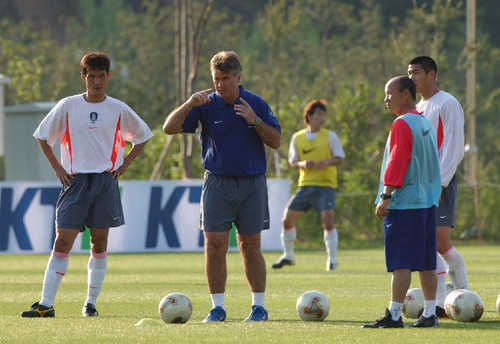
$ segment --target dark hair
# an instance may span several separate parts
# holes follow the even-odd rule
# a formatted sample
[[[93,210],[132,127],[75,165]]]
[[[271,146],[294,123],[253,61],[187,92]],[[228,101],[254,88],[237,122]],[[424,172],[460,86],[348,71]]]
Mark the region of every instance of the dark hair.
[[[399,88],[398,88],[400,92],[402,92],[407,89],[410,93],[414,102],[416,99],[416,87],[413,81],[407,76],[402,75],[398,77],[395,78],[398,82]]]
[[[106,54],[98,52],[93,52],[87,54],[83,56],[80,63],[81,69],[81,74],[87,75],[88,70],[104,70],[109,74],[110,66],[110,59]]]
[[[235,75],[241,73],[242,69],[237,53],[233,51],[221,51],[212,57],[210,64],[210,68],[211,72],[218,70],[224,72],[233,72]]]
[[[413,58],[409,63],[409,65],[420,65],[422,68],[427,73],[431,71],[435,71],[437,74],[437,65],[435,61],[430,57],[426,56],[420,56]]]
[[[309,123],[309,115],[312,115],[318,108],[326,112],[327,106],[328,108],[328,103],[323,99],[316,99],[311,101],[305,106],[303,114],[303,120],[306,125]]]

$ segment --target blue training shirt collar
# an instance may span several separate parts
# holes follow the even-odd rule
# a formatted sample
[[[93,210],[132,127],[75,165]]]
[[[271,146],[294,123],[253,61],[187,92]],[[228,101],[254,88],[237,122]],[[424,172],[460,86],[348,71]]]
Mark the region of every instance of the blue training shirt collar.
[[[228,106],[232,106],[235,104],[232,104],[225,102],[225,101],[216,91],[213,93],[214,101],[215,99],[215,104],[217,108],[223,108]],[[239,96],[245,98],[244,96],[246,93],[246,91],[242,85],[239,85]],[[241,103],[238,98],[235,103],[236,104],[240,104]]]

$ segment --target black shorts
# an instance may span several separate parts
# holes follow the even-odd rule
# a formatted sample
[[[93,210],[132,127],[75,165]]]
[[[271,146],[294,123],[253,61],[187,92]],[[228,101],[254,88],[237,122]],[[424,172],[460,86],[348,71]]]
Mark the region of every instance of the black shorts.
[[[288,209],[296,211],[308,211],[311,207],[319,213],[325,210],[336,210],[335,191],[333,188],[324,186],[301,186],[291,198],[287,205]]]
[[[443,189],[441,195],[438,209],[437,210],[437,226],[451,227],[455,226],[456,213],[457,195],[457,189],[458,187],[456,177],[455,175],[447,186]]]
[[[239,234],[254,234],[259,233],[264,229],[270,229],[267,186],[265,175],[261,175],[244,177],[236,177],[218,176],[206,170],[204,178],[200,211],[200,225],[203,230],[209,232],[222,232],[230,230],[234,221]]]
[[[70,229],[83,230],[85,226],[92,228],[102,228],[117,227],[124,224],[123,210],[118,186],[118,182],[111,173],[105,172],[106,173],[78,174],[72,176],[70,186],[62,189],[57,201],[56,208],[56,224],[57,228],[65,228]]]

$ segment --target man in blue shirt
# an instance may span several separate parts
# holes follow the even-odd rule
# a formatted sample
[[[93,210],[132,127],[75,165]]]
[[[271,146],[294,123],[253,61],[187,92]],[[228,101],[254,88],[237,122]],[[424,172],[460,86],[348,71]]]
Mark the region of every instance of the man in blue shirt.
[[[227,276],[226,257],[229,241],[229,233],[232,223],[236,223],[238,244],[243,260],[246,276],[252,291],[252,311],[245,321],[264,321],[269,318],[264,305],[264,295],[266,283],[266,273],[265,262],[261,252],[261,230],[269,228],[269,217],[267,187],[265,175],[266,169],[265,144],[275,149],[280,145],[281,129],[276,118],[264,100],[258,96],[244,89],[240,84],[242,68],[236,53],[231,51],[218,52],[211,60],[210,66],[215,92],[210,89],[194,93],[187,101],[168,115],[162,128],[166,134],[193,133],[201,122],[202,165],[205,169],[201,206],[201,216],[200,225],[204,232],[205,246],[205,268],[213,307],[204,322],[224,321],[226,317],[224,302],[224,295]]]

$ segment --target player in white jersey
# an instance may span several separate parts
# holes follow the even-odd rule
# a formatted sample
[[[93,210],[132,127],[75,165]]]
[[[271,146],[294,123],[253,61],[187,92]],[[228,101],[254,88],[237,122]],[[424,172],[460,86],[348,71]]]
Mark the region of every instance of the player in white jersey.
[[[437,132],[437,140],[440,164],[442,189],[437,219],[437,264],[436,271],[438,279],[436,313],[441,317],[445,317],[444,306],[444,300],[446,296],[446,275],[447,269],[454,288],[468,289],[467,273],[463,258],[451,244],[451,231],[455,224],[457,188],[456,171],[464,156],[464,113],[460,104],[454,96],[438,88],[436,77],[437,71],[437,66],[434,60],[427,56],[420,56],[410,60],[408,68],[408,75],[415,82],[417,93],[423,97],[417,105],[417,109],[432,123]]]
[[[91,244],[91,253],[88,264],[88,294],[82,310],[82,316],[97,316],[96,301],[101,289],[107,268],[107,245],[109,228],[124,224],[123,211],[118,186],[118,177],[124,173],[152,136],[152,132],[144,121],[126,104],[106,95],[107,82],[109,78],[110,59],[103,53],[91,53],[84,56],[81,61],[81,76],[86,85],[86,93],[65,98],[59,101],[39,125],[33,135],[62,185],[62,189],[56,205],[56,221],[57,233],[52,252],[45,272],[41,300],[33,304],[30,310],[21,313],[21,317],[55,317],[55,312],[53,306],[55,297],[60,283],[68,268],[68,256],[76,237],[86,226],[90,228]],[[61,162],[56,158],[52,147],[60,139],[61,149]],[[132,149],[124,159],[125,140],[132,143]]]

